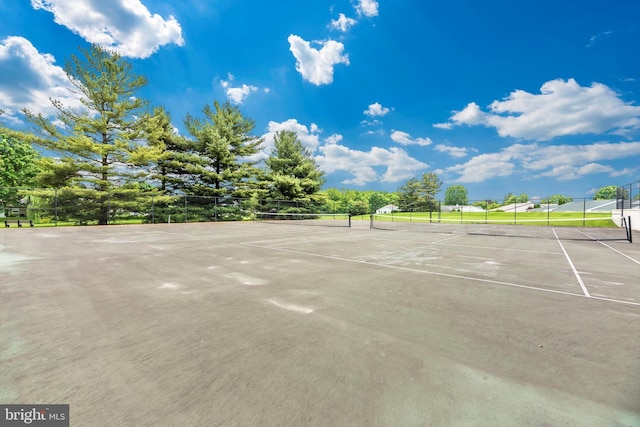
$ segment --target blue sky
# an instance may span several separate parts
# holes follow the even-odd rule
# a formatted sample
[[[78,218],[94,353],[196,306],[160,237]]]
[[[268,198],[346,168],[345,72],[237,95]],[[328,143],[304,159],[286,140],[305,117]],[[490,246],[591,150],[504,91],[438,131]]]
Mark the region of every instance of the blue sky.
[[[60,99],[71,106],[77,103],[61,68],[68,57],[91,42],[114,48],[132,60],[136,72],[146,75],[150,83],[138,95],[168,110],[178,132],[184,133],[183,118],[189,113],[198,117],[204,105],[229,99],[257,124],[253,135],[264,138],[263,157],[269,153],[274,131],[294,129],[326,174],[326,187],[395,191],[409,178],[435,171],[443,182],[443,189],[458,183],[468,188],[470,199],[501,198],[508,193],[526,193],[532,198],[558,193],[587,198],[599,187],[640,180],[640,3],[635,0],[438,1],[424,0],[278,0],[0,0],[0,108],[4,110],[3,123],[15,127],[23,126],[22,107],[48,115],[53,113],[48,97]]]

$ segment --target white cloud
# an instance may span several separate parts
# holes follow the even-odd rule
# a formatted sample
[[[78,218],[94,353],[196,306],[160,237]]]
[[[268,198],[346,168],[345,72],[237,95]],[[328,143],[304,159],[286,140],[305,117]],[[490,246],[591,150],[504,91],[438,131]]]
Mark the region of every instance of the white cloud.
[[[259,88],[255,86],[243,84],[238,87],[232,87],[231,84],[236,78],[229,72],[227,81],[221,80],[220,84],[225,90],[226,95],[230,100],[232,102],[236,104],[242,104],[247,97],[253,92],[257,91]],[[265,92],[268,92],[268,89],[265,89]]]
[[[361,125],[366,126],[378,126],[382,125],[383,122],[377,119],[375,119],[370,121],[366,120],[362,120],[360,123]],[[368,131],[371,133],[373,133],[373,131]]]
[[[181,26],[172,15],[166,20],[158,14],[152,14],[140,0],[31,0],[32,8],[37,9],[43,9],[53,14],[55,22],[66,27],[83,38],[88,42],[115,49],[124,56],[136,58],[147,58],[157,51],[159,47],[172,43],[180,46],[184,45]]]
[[[232,102],[236,104],[240,104],[253,92],[257,91],[259,89],[254,86],[249,86],[245,84],[239,87],[232,87],[228,88],[226,92],[227,96]]]
[[[612,171],[609,175],[612,177],[625,176],[632,176],[637,174],[638,172],[638,168],[624,168],[624,169]]]
[[[386,107],[383,107],[380,103],[376,102],[377,103],[370,104],[367,109],[367,110],[364,111],[364,114],[369,116],[372,117],[380,116],[384,116],[390,112],[390,109]]]
[[[426,169],[428,165],[410,157],[402,148],[394,147],[388,149],[373,147],[368,151],[353,150],[346,146],[334,143],[324,145],[319,148],[322,155],[314,157],[319,167],[327,173],[342,172],[347,172],[351,174],[351,178],[345,180],[341,183],[361,186],[371,182],[398,182],[416,175],[416,172]],[[381,169],[380,173],[375,169]]]
[[[542,141],[565,135],[617,133],[626,134],[640,127],[640,107],[623,102],[616,93],[604,84],[594,83],[589,87],[582,87],[573,79],[566,80],[553,80],[545,83],[541,88],[541,94],[533,94],[520,90],[513,91],[509,96],[501,101],[494,101],[489,107],[490,112],[483,112],[477,104],[471,101],[464,109],[453,114],[450,123],[435,125],[442,128],[455,125],[482,125],[495,128],[500,136]]]
[[[343,136],[339,134],[334,134],[326,138],[325,142],[329,144],[334,144],[340,142],[342,139],[343,141]]]
[[[463,147],[457,147],[449,145],[443,144],[437,144],[435,147],[436,151],[438,151],[447,154],[452,157],[457,158],[465,157],[468,153],[468,149]]]
[[[368,17],[373,17],[378,16],[378,8],[379,6],[377,0],[359,0],[355,7],[356,11],[361,15]]]
[[[483,113],[480,108],[475,102],[471,102],[461,111],[455,113],[451,118],[455,124],[462,124],[473,125],[486,124],[488,121],[487,114]]]
[[[507,153],[501,152],[495,153],[482,154],[474,157],[464,164],[460,164],[445,168],[443,173],[450,174],[457,174],[458,176],[452,182],[466,183],[473,183],[482,182],[492,178],[508,176],[513,174],[515,167],[512,156]]]
[[[319,42],[322,46],[319,50],[312,47],[309,42],[296,35],[291,34],[288,38],[290,49],[296,59],[296,69],[302,76],[306,80],[315,85],[329,84],[333,82],[334,65],[339,64],[349,64],[348,55],[344,55],[344,44],[333,40]]]
[[[589,42],[585,47],[589,48],[593,47],[596,43],[597,42],[607,37],[613,33],[612,31],[607,31],[594,35],[591,36]]]
[[[330,24],[330,28],[335,30],[339,30],[343,32],[347,32],[350,28],[357,24],[356,20],[345,16],[342,12],[337,20],[332,20]]]
[[[579,166],[563,165],[555,167],[548,171],[541,174],[541,176],[557,178],[558,181],[566,181],[578,179],[586,175],[601,173],[610,173],[614,171],[612,167],[595,163],[590,163],[585,165]]]
[[[55,59],[52,55],[40,52],[25,38],[12,36],[6,38],[0,42],[0,94],[0,109],[6,110],[3,118],[16,123],[21,122],[17,114],[21,109],[25,108],[35,113],[41,113],[47,117],[53,117],[57,111],[51,103],[50,98],[60,100],[65,107],[76,108],[82,108],[79,98],[70,91],[73,87],[63,69],[55,63]]]
[[[339,134],[333,134],[322,140],[321,136],[322,130],[315,123],[307,126],[300,123],[295,119],[289,119],[280,123],[272,121],[268,126],[268,132],[262,136],[264,142],[261,155],[251,159],[256,161],[267,158],[273,148],[274,134],[279,131],[287,130],[296,132],[299,140],[312,153],[316,153],[314,158],[320,169],[327,173],[346,172],[351,176],[341,183],[360,186],[372,182],[397,182],[415,176],[417,171],[425,170],[429,166],[409,156],[403,149],[396,147],[389,149],[373,147],[368,151],[353,150],[345,145],[339,144],[344,138]]]
[[[432,144],[431,138],[412,138],[408,133],[401,131],[393,130],[391,134],[391,139],[395,142],[404,145],[413,145],[426,146]]]
[[[569,145],[547,146],[536,144],[515,144],[494,153],[487,153],[478,155],[466,162],[443,169],[442,173],[455,177],[454,182],[473,183],[482,182],[492,178],[509,176],[518,171],[541,177],[555,177],[560,181],[572,180],[588,175],[602,173],[608,173],[612,176],[616,176],[617,172],[613,167],[602,162],[626,158],[640,155],[640,142],[623,142],[619,143],[598,143],[582,145]]]
[[[432,127],[442,129],[449,130],[453,128],[453,124],[451,123],[437,123],[432,125],[434,126]]]
[[[587,191],[586,192],[585,194],[588,195],[594,195],[598,190],[598,188],[593,187]]]

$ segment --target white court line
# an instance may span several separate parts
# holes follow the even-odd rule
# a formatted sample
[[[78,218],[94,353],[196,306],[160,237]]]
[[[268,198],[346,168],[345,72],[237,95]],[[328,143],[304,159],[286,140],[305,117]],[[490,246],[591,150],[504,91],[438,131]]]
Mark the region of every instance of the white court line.
[[[464,236],[463,234],[459,234],[454,236],[445,238],[431,242],[429,243],[433,244],[437,244],[446,241],[462,237],[463,236]]]
[[[552,229],[557,241],[561,248],[579,283],[583,291],[585,297],[591,297],[591,296],[582,279],[575,267],[572,261],[561,242],[555,230],[556,229]]]
[[[421,274],[425,274],[473,281],[492,284],[545,292],[564,295],[605,301],[636,306],[640,306],[640,303],[601,297],[587,296],[583,294],[574,293],[556,290],[512,283],[474,277],[449,274],[398,266],[382,264],[366,261],[313,253],[288,249],[254,244],[248,242],[240,244],[258,248],[285,252],[340,261],[358,264],[370,265],[377,267],[406,271]]]
[[[624,253],[597,239],[579,230],[576,230],[580,233],[584,235],[610,249],[619,254],[640,265],[640,261],[637,260]]]

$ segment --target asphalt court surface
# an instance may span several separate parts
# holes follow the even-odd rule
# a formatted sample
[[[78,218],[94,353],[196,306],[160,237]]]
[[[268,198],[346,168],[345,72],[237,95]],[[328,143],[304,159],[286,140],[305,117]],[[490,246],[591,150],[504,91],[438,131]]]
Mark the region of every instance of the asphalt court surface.
[[[598,231],[556,228],[557,237],[540,239],[476,235],[369,230],[367,222],[354,222],[353,228],[296,226],[254,223],[185,224],[5,230],[0,237],[0,403],[69,403],[73,425],[105,425],[104,420],[120,425],[431,425],[640,426],[640,244],[617,240],[590,240]]]

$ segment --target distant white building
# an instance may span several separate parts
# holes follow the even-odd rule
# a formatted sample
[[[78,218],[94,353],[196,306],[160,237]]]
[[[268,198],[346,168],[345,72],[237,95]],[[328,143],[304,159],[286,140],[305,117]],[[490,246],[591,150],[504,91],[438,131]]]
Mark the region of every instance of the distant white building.
[[[395,205],[391,204],[384,206],[376,210],[376,214],[388,214],[399,210],[399,207]]]

